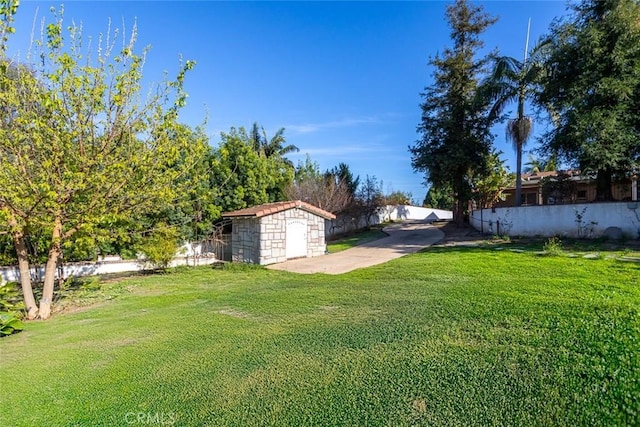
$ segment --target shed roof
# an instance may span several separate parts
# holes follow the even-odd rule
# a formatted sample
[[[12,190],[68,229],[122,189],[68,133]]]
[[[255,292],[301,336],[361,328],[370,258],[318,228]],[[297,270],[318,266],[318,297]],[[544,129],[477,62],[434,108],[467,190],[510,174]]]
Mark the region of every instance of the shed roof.
[[[303,209],[304,210],[326,219],[335,219],[335,215],[305,202],[298,200],[294,201],[289,201],[270,203],[247,208],[225,213],[223,213],[222,217],[254,217],[258,218],[295,208]]]

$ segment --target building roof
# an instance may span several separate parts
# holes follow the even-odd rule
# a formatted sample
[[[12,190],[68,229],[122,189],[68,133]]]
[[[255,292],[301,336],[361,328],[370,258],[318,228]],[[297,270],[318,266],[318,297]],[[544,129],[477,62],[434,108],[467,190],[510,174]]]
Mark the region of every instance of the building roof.
[[[305,202],[298,200],[294,201],[289,201],[270,203],[247,208],[225,213],[223,213],[222,217],[254,217],[258,218],[295,208],[298,208],[330,220],[335,219],[335,215]]]
[[[568,176],[571,181],[587,181],[592,179],[588,176],[581,175],[579,170],[568,170],[566,171],[549,171],[529,173],[523,173],[521,176],[521,183],[523,188],[539,187],[542,178],[552,177],[556,177],[560,175]],[[505,188],[505,190],[515,190],[515,181],[513,184]]]

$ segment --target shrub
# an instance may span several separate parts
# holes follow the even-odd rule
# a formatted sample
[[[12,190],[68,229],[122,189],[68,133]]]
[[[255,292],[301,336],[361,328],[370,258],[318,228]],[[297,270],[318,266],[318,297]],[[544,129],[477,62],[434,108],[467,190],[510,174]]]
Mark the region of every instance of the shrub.
[[[8,282],[3,285],[0,285],[0,312],[13,312],[22,311],[24,308],[24,304],[18,284],[14,282]]]
[[[14,313],[4,312],[0,312],[0,337],[4,337],[23,330],[23,325],[20,319],[18,314]]]
[[[176,255],[178,248],[178,232],[175,228],[161,225],[148,236],[144,239],[143,243],[139,245],[138,250],[145,255],[147,261],[157,268],[165,269]]]
[[[562,241],[557,237],[553,237],[548,239],[545,243],[543,247],[544,252],[548,255],[555,256],[560,256],[563,252],[563,248]]]

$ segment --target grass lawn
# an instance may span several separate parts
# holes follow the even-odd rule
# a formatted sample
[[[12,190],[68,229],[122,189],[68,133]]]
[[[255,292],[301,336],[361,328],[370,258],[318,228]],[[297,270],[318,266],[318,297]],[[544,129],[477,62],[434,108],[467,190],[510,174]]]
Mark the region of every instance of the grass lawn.
[[[26,331],[0,340],[3,406],[0,415],[1,426],[106,426],[143,424],[269,426],[326,426],[493,425],[516,426],[640,425],[640,264],[601,258],[540,257],[531,251],[513,252],[488,247],[468,248],[434,248],[381,265],[339,276],[305,275],[237,266],[222,269],[200,268],[103,284],[103,295],[116,295],[90,306],[58,315],[46,322],[28,322]]]
[[[327,252],[332,253],[339,252],[365,243],[389,236],[379,228],[372,228],[365,231],[360,231],[332,241],[327,242]]]

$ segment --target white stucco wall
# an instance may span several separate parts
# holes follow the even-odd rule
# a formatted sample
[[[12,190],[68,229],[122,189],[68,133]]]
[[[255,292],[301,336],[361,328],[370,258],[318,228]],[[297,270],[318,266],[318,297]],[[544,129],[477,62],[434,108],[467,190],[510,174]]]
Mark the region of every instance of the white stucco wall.
[[[364,228],[368,225],[373,225],[382,223],[388,221],[415,220],[422,220],[430,222],[440,220],[453,220],[453,215],[451,211],[406,205],[387,205],[371,217],[367,223],[366,218],[347,218],[340,216],[334,220],[327,220],[325,227],[326,236],[328,237]]]
[[[120,260],[110,256],[111,260],[106,261],[86,262],[66,263],[63,267],[63,274],[65,278],[108,274],[140,271],[151,268],[144,260]],[[173,259],[169,265],[171,267],[186,265],[208,265],[219,261],[213,256],[189,257],[180,256]],[[0,284],[7,282],[19,282],[19,271],[17,266],[0,267]],[[44,266],[35,266],[30,269],[32,279],[43,280],[44,276]],[[56,270],[56,278],[58,273]]]
[[[555,236],[596,238],[601,236],[607,227],[618,227],[627,238],[640,238],[640,202],[609,202],[599,203],[529,206],[504,208],[488,209],[473,211],[470,217],[471,226],[486,233],[513,236],[537,236],[550,237]]]
[[[379,222],[383,222],[389,220],[395,221],[400,220],[422,220],[426,221],[449,220],[453,219],[453,212],[444,210],[408,205],[387,205],[379,215]]]

